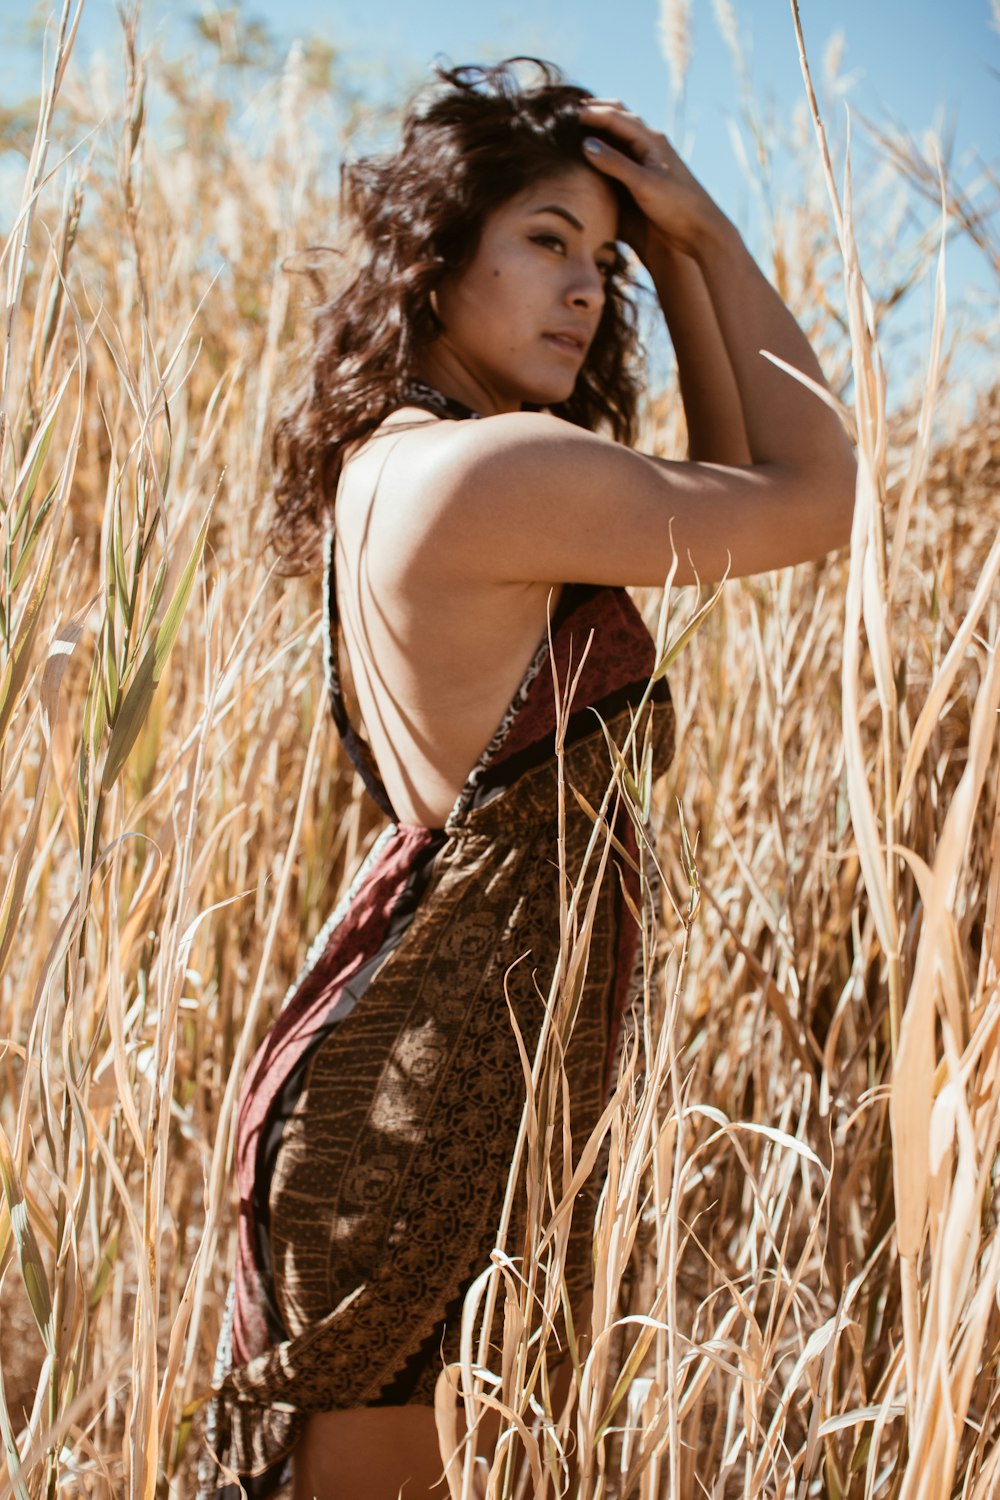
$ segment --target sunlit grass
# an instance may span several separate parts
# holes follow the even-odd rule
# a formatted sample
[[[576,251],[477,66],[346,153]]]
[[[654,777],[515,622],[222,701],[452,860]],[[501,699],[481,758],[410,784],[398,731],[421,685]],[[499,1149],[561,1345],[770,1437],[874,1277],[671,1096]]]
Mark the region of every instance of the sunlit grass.
[[[670,666],[679,744],[671,775],[653,789],[647,872],[645,1001],[593,1154],[608,1153],[608,1185],[595,1222],[595,1308],[570,1349],[577,1373],[561,1406],[551,1384],[563,1356],[552,1338],[572,1195],[545,1181],[545,1125],[562,1130],[558,1051],[589,930],[584,895],[608,849],[568,847],[562,957],[522,1142],[532,1205],[526,1246],[509,1243],[467,1307],[467,1359],[441,1381],[445,1452],[454,1390],[503,1405],[513,1434],[492,1463],[490,1495],[558,1495],[571,1465],[578,1496],[991,1496],[1000,1484],[998,1138],[1000,1134],[998,714],[1000,703],[1000,388],[985,390],[962,425],[937,422],[962,352],[948,336],[946,268],[923,233],[870,270],[854,246],[871,205],[852,206],[845,173],[825,179],[817,137],[799,138],[804,189],[794,210],[774,209],[770,273],[810,332],[858,442],[860,478],[851,555],[726,587]],[[219,69],[186,70],[143,57],[128,26],[121,84],[75,72],[67,7],[36,129],[25,135],[25,196],[4,221],[3,427],[0,431],[0,1008],[0,1496],[190,1494],[198,1428],[235,1241],[231,1129],[244,1065],[379,822],[335,746],[321,675],[319,579],[282,582],[264,558],[268,428],[301,310],[279,263],[294,247],[337,240],[319,121],[338,84],[315,52],[294,51],[257,97],[268,131],[238,130],[229,101],[252,38],[218,34]],[[929,278],[936,291],[934,337],[893,394],[880,353],[904,290]],[[997,244],[961,182],[937,191],[950,232],[971,233],[994,266]],[[650,399],[649,440],[661,452],[685,451],[675,384]],[[642,599],[665,650],[697,605],[649,591]],[[626,747],[615,788],[643,814],[642,746]],[[891,162],[894,195],[927,193],[926,166],[897,149]],[[494,1301],[507,1312],[497,1368],[477,1319]],[[452,1464],[453,1494],[473,1493],[473,1449]],[[717,6],[732,46],[739,13]],[[765,138],[749,100],[749,140]]]

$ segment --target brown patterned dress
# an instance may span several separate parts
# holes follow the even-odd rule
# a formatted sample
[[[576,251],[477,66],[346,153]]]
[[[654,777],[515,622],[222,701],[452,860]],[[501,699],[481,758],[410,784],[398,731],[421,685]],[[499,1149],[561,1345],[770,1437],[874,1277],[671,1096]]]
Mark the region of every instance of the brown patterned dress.
[[[213,1394],[206,1406],[199,1500],[238,1500],[239,1487],[225,1480],[215,1458],[238,1475],[250,1500],[272,1496],[290,1475],[290,1456],[310,1412],[376,1405],[430,1404],[442,1363],[457,1359],[462,1297],[493,1249],[526,1088],[504,991],[532,1056],[559,950],[556,716],[548,637],[544,636],[502,721],[468,778],[442,829],[402,824],[395,817],[369,748],[349,723],[341,692],[332,528],[325,546],[325,659],[333,719],[372,796],[391,818],[310,949],[245,1077],[238,1112],[237,1176],[240,1204],[238,1255],[218,1347]],[[564,584],[551,620],[553,661],[563,692],[585,656],[564,739],[565,781],[598,808],[611,776],[602,721],[620,745],[654,668],[654,643],[624,588]],[[637,929],[622,897],[619,875],[636,893],[636,878],[626,862],[612,861],[601,884],[587,970],[566,1065],[570,1080],[575,1154],[586,1140],[607,1097],[621,1021],[632,988]],[[567,1281],[579,1292],[588,1284],[593,1212],[600,1183],[593,1180],[575,1211]],[[658,682],[645,711],[653,718],[654,775],[665,771],[673,750],[673,716],[665,680]],[[570,792],[566,799],[566,860],[571,878],[581,865],[593,825]],[[422,387],[408,398],[450,418],[476,414]],[[618,810],[616,832],[634,854],[632,823]],[[517,1253],[517,1213],[507,1246]]]

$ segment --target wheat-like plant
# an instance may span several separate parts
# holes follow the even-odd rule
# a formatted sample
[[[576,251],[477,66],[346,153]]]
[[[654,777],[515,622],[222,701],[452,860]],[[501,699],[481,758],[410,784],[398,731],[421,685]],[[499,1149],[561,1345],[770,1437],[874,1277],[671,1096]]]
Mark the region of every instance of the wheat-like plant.
[[[793,199],[773,175],[776,131],[755,109],[734,5],[714,9],[743,74],[737,142],[764,217],[769,272],[816,345],[857,446],[860,479],[850,555],[733,584],[716,596],[643,594],[678,711],[677,754],[670,777],[650,787],[644,743],[608,744],[609,798],[630,809],[642,850],[643,991],[608,1108],[581,1161],[571,1160],[560,1068],[597,880],[612,877],[601,811],[586,849],[565,848],[560,960],[538,1054],[526,1058],[526,1114],[511,1186],[530,1202],[524,1242],[498,1225],[497,1252],[467,1300],[463,1360],[440,1379],[439,1426],[451,1495],[619,1497],[876,1497],[983,1500],[1000,1490],[999,1034],[1000,387],[983,384],[969,411],[955,405],[967,348],[947,317],[946,240],[962,234],[1000,265],[988,183],[951,180],[926,151],[870,121],[849,140],[815,100],[803,46],[804,108],[780,143],[800,182]],[[222,12],[202,21],[198,68],[141,50],[136,11],[123,13],[121,83],[74,66],[78,14],[67,0],[51,23],[36,118],[4,117],[26,164],[23,196],[4,221],[0,484],[0,1497],[189,1495],[235,1232],[231,1166],[235,1097],[246,1063],[316,933],[380,826],[335,743],[321,678],[319,580],[280,581],[263,554],[269,423],[303,329],[301,282],[280,269],[292,250],[338,241],[331,168],[369,113],[342,60],[310,44],[275,62],[265,34]],[[596,1162],[607,1177],[594,1224],[594,1307],[574,1323],[561,1274],[576,1188]],[[645,440],[659,453],[685,452],[676,379],[649,396]],[[930,281],[934,327],[918,362],[895,335],[898,308]],[[463,1438],[458,1409],[501,1411],[497,1452]],[[993,348],[998,329],[981,323],[966,337]]]

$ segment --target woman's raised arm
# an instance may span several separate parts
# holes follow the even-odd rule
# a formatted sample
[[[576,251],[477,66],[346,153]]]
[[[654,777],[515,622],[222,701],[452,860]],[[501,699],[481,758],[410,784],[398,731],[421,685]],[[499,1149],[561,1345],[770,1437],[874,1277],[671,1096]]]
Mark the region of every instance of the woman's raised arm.
[[[750,575],[820,557],[849,541],[854,491],[854,461],[846,442],[816,456],[793,454],[742,467],[665,460],[635,451],[546,414],[521,412],[494,416],[480,422],[455,424],[447,437],[428,444],[409,472],[416,491],[409,538],[400,537],[400,550],[425,569],[430,559],[438,578],[510,582],[584,582],[619,585],[662,585],[677,555],[676,584]]]
[[[816,393],[765,357],[765,350],[826,388],[819,362],[796,320],[757,266],[736,229],[665,139],[616,103],[592,103],[580,108],[582,119],[620,140],[625,151],[588,138],[588,161],[627,187],[635,208],[623,216],[622,235],[651,269],[669,251],[696,259],[737,388],[749,463],[671,462],[633,451],[542,413],[508,413],[466,426],[450,440],[428,451],[425,519],[441,564],[499,579],[656,585],[666,578],[676,549],[678,583],[752,574],[822,556],[849,541],[856,472],[851,446],[838,416]]]
[[[621,150],[590,137],[588,158],[595,167],[627,188],[634,207],[623,216],[623,233],[655,278],[665,255],[677,250],[693,257],[698,263],[737,384],[751,463],[844,461],[850,453],[847,438],[836,415],[798,381],[765,358],[763,351],[776,355],[823,387],[827,386],[818,362],[797,322],[749,255],[736,229],[683,162],[666,137],[651,130],[642,120],[611,101],[592,101],[580,110],[582,121],[602,128],[622,144]]]
[[[695,259],[663,242],[649,254],[647,264],[668,328],[676,357],[688,439],[687,457],[691,460],[732,465],[746,465],[752,463],[737,384],[704,278]]]

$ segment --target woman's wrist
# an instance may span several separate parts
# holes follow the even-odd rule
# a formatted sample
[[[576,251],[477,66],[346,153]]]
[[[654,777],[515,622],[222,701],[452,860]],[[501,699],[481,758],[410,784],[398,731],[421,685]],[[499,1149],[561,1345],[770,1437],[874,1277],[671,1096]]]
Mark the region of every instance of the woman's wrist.
[[[735,225],[721,209],[714,205],[714,211],[705,214],[699,225],[690,253],[702,269],[709,263],[721,256],[728,256],[739,250],[745,250],[741,235]]]
[[[730,252],[743,244],[738,231],[721,209],[715,208],[712,212],[706,213],[681,244],[664,230],[650,224],[639,256],[654,280],[661,274],[666,276],[691,259],[700,265],[705,261]]]

